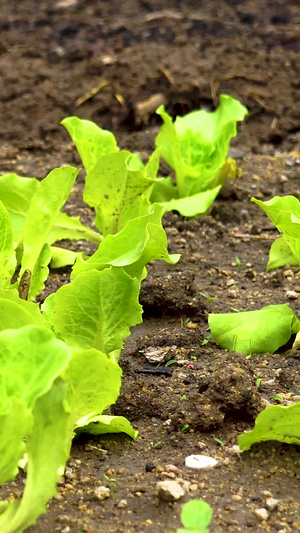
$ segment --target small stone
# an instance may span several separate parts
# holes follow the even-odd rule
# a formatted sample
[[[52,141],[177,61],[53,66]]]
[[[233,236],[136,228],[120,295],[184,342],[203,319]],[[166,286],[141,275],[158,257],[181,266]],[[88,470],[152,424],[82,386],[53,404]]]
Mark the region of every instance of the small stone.
[[[97,498],[101,501],[102,501],[110,497],[110,490],[108,487],[102,486],[98,486],[100,487],[95,488],[94,493]]]
[[[203,455],[191,455],[187,457],[186,456],[185,463],[186,467],[194,469],[202,469],[214,467],[218,462],[216,459]]]
[[[293,277],[293,271],[289,269],[290,270],[285,270],[284,272],[284,276],[287,277]]]
[[[122,509],[127,507],[128,503],[126,499],[124,499],[120,500],[117,504],[117,508]]]
[[[242,500],[242,496],[238,494],[232,494],[232,496],[231,496],[233,501],[236,502],[240,502]]]
[[[173,473],[176,475],[179,475],[180,471],[176,466],[172,464],[169,464],[165,466],[164,471],[164,472]]]
[[[177,481],[167,480],[163,481],[159,481],[156,486],[157,488],[158,494],[161,499],[172,502],[175,501],[179,500],[180,498],[184,496],[185,492],[181,486]]]
[[[297,299],[298,297],[299,296],[297,292],[293,290],[289,290],[287,291],[286,292],[286,297],[290,299]]]
[[[273,511],[278,507],[278,503],[279,503],[277,499],[272,498],[268,498],[266,501],[266,506],[269,511]]]
[[[64,527],[61,531],[61,533],[69,533],[71,530],[69,526]]]
[[[176,476],[174,472],[165,472],[164,470],[163,475],[169,478],[174,479],[176,478]]]
[[[223,465],[228,466],[230,463],[230,459],[229,458],[225,458],[223,461]]]
[[[189,487],[189,490],[193,492],[198,490],[198,484],[196,483],[191,483]]]
[[[271,491],[267,490],[263,490],[265,491],[262,491],[262,495],[267,498],[272,497],[272,495]]]
[[[206,448],[207,446],[204,442],[198,441],[197,444],[197,448],[200,450],[202,450]]]
[[[233,286],[235,284],[235,280],[231,278],[232,279],[230,279],[226,282],[226,286],[229,287]]]
[[[142,497],[142,492],[138,491],[136,493],[135,491],[135,495],[139,498]]]
[[[259,508],[254,511],[255,516],[259,519],[259,520],[264,521],[268,520],[269,516],[269,512],[264,508]]]

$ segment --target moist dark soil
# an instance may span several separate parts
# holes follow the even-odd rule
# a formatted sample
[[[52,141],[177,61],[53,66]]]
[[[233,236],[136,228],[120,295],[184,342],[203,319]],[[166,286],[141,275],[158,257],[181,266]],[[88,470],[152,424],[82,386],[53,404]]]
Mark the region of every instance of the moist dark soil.
[[[278,353],[250,357],[221,350],[209,336],[207,314],[259,309],[265,305],[288,302],[299,316],[300,278],[297,269],[288,267],[266,273],[268,251],[277,233],[261,210],[250,201],[252,196],[266,201],[276,194],[300,196],[300,8],[298,0],[163,1],[133,0],[126,1],[58,0],[49,2],[2,0],[0,17],[1,135],[0,171],[42,178],[51,169],[62,164],[81,165],[78,156],[59,122],[69,114],[89,119],[114,132],[121,147],[149,156],[160,124],[154,109],[163,101],[173,116],[199,108],[214,109],[220,93],[232,94],[249,108],[249,117],[240,127],[231,152],[243,169],[243,178],[225,185],[208,216],[187,220],[173,212],[163,217],[171,253],[181,253],[180,263],[172,267],[159,262],[150,265],[140,294],[144,310],[144,324],[134,328],[122,354],[123,382],[121,394],[111,413],[128,417],[140,434],[135,443],[124,435],[99,437],[84,436],[74,442],[66,473],[48,510],[29,531],[33,533],[50,532],[134,532],[165,533],[179,526],[181,504],[193,498],[203,498],[214,507],[213,532],[275,531],[292,532],[300,531],[300,447],[272,442],[254,446],[250,452],[237,452],[237,436],[253,427],[256,415],[279,397],[285,406],[300,396],[299,354],[288,353],[288,345]],[[90,224],[94,214],[82,203],[83,171],[65,209]],[[174,504],[158,498],[156,483],[162,479],[180,480],[186,495]],[[213,470],[193,470],[185,467],[185,456],[201,452],[220,461]],[[52,272],[42,298],[69,280],[69,270]],[[3,494],[18,498],[24,486],[21,478],[1,489]],[[265,507],[270,496],[279,501],[266,520],[260,520],[254,511]],[[103,501],[98,500],[94,489],[101,485],[110,486],[111,496]],[[83,243],[76,243],[77,249],[83,249]]]

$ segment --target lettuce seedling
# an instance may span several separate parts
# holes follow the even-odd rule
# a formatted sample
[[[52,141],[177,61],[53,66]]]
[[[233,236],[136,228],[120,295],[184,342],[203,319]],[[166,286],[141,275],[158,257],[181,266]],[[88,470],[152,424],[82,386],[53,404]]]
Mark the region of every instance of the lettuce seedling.
[[[181,515],[181,521],[184,527],[176,530],[176,533],[208,533],[209,531],[208,527],[212,519],[212,514],[213,512],[211,507],[208,503],[203,500],[195,499],[185,503],[182,508]]]
[[[238,441],[240,449],[245,450],[249,450],[254,443],[272,440],[274,440],[290,444],[300,444],[300,402],[295,403],[295,404],[287,406],[276,405],[268,407],[257,416],[254,429],[239,436]]]
[[[295,196],[286,196],[282,197],[276,196],[270,200],[265,202],[252,198],[253,202],[260,206],[282,235],[282,236],[275,240],[271,246],[267,268],[268,271],[274,269],[279,268],[288,264],[300,266],[300,202]]]
[[[80,156],[85,169],[87,173],[91,171],[98,160],[102,157],[108,154],[115,153],[119,151],[116,140],[112,132],[101,128],[91,121],[85,120],[74,116],[72,117],[68,117],[61,121],[61,123],[67,130]]]
[[[138,301],[140,286],[139,281],[125,273],[123,269],[115,267],[111,267],[100,271],[92,270],[78,274],[70,284],[62,286],[53,294],[47,297],[41,309],[47,321],[58,337],[63,340],[76,351],[94,348],[107,354],[111,352],[122,348],[124,339],[129,336],[129,328],[142,322],[142,308]]]
[[[273,353],[280,347],[287,343],[292,334],[300,332],[300,322],[297,318],[293,310],[286,304],[267,306],[259,310],[224,314],[209,314],[209,326],[214,340],[223,348],[229,351],[234,351],[249,355],[257,353]]]
[[[155,141],[156,147],[160,149],[160,154],[175,172],[176,184],[169,178],[160,183],[155,184],[151,200],[164,203],[166,210],[176,209],[185,216],[192,216],[205,213],[214,200],[227,177],[236,178],[240,173],[236,168],[235,161],[227,158],[231,138],[237,134],[236,123],[243,120],[247,113],[247,109],[235,99],[227,95],[220,95],[220,105],[214,112],[210,113],[203,110],[191,112],[183,117],[177,117],[174,122],[163,106],[156,111],[162,118],[164,123]]]
[[[58,377],[71,358],[71,351],[65,343],[58,341],[48,329],[37,326],[30,326],[16,330],[5,330],[0,333],[0,358],[2,381],[0,396],[0,418],[1,428],[0,453],[0,484],[14,479],[18,472],[18,463],[26,451],[28,458],[26,485],[22,499],[9,502],[1,502],[0,529],[2,533],[10,533],[21,532],[36,521],[37,517],[46,510],[46,505],[49,499],[55,495],[59,468],[66,463],[69,455],[72,436],[68,429],[68,415],[63,404],[67,385]]]
[[[19,293],[22,298],[34,300],[44,286],[44,282],[48,275],[48,265],[52,259],[55,266],[65,266],[70,261],[74,263],[76,257],[75,253],[55,247],[51,249],[51,244],[56,241],[67,238],[76,239],[84,238],[97,243],[101,242],[101,236],[90,229],[83,226],[78,218],[69,216],[60,211],[68,198],[78,173],[77,168],[65,166],[54,170],[41,182],[33,178],[22,178],[14,174],[5,175],[0,177],[0,228],[1,232],[0,243],[0,287],[9,288],[17,263],[21,265],[18,282],[13,286],[19,287]]]
[[[135,218],[127,223],[125,227],[115,235],[107,235],[100,244],[97,251],[90,258],[85,258],[83,254],[79,255],[72,270],[71,279],[74,279],[78,273],[95,269],[102,270],[110,266],[122,268],[132,277],[137,278],[140,282],[146,275],[145,268],[146,264],[154,260],[163,260],[171,264],[177,263],[181,255],[176,254],[169,255],[167,248],[167,237],[161,221],[163,208],[158,204],[153,204],[149,210],[149,214]]]
[[[74,117],[70,117],[62,120],[62,125],[66,127],[80,155],[86,171],[85,186],[83,196],[86,203],[95,209],[95,224],[102,235],[115,234],[123,228],[131,220],[148,213],[151,205],[149,199],[154,183],[161,180],[156,178],[159,165],[159,153],[156,149],[145,166],[138,156],[126,151],[119,152],[116,141],[112,133],[102,129],[92,122]]]

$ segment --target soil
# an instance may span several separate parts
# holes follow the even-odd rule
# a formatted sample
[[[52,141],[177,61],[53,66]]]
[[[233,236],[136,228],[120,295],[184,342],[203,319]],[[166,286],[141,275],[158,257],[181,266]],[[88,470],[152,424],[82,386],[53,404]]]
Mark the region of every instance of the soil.
[[[99,437],[84,436],[74,441],[71,457],[57,496],[50,502],[48,511],[28,532],[134,532],[165,533],[179,526],[181,503],[193,498],[204,498],[214,509],[212,532],[276,531],[291,532],[300,531],[300,447],[272,442],[254,446],[249,453],[239,453],[235,445],[242,431],[252,428],[256,415],[278,395],[286,406],[300,395],[299,355],[288,353],[288,345],[278,353],[250,357],[223,351],[209,337],[207,314],[258,308],[286,301],[299,314],[300,277],[296,267],[266,272],[269,248],[276,235],[262,211],[250,201],[252,196],[266,200],[276,194],[300,196],[300,95],[300,8],[298,0],[217,0],[193,2],[189,0],[129,0],[125,2],[86,0],[56,0],[52,2],[2,0],[0,26],[1,125],[0,171],[43,178],[51,169],[62,164],[80,164],[79,158],[59,122],[69,114],[89,119],[114,132],[121,147],[149,156],[160,122],[154,111],[158,101],[164,101],[173,117],[201,107],[213,109],[221,92],[233,95],[249,108],[249,117],[240,127],[231,152],[243,168],[243,177],[236,182],[225,185],[208,216],[187,220],[173,212],[163,217],[171,253],[181,253],[181,261],[174,267],[158,262],[150,265],[141,293],[145,322],[132,330],[121,357],[123,381],[121,395],[110,412],[128,417],[140,434],[136,443],[123,435]],[[175,478],[182,481],[186,495],[174,504],[157,497],[156,481]],[[65,209],[92,224],[93,213],[82,204],[83,172]],[[201,452],[220,460],[214,469],[198,471],[185,468],[185,456]],[[69,270],[52,272],[43,296],[68,281]],[[279,501],[266,520],[260,520],[254,511],[265,507],[270,496]],[[2,495],[20,496],[23,484],[21,478],[2,488]],[[95,488],[102,485],[111,487],[111,497],[102,502],[97,498]],[[162,364],[148,362],[154,356],[162,358]],[[296,293],[290,301],[289,290]],[[165,366],[170,359],[178,362]]]

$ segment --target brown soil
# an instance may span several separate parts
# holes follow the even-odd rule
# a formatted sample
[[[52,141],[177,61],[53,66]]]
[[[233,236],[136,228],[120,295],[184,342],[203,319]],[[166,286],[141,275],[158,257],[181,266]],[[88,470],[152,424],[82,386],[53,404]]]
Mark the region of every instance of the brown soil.
[[[70,462],[57,497],[50,503],[48,512],[29,532],[164,532],[180,526],[179,514],[182,502],[199,496],[214,506],[213,532],[273,531],[292,532],[300,530],[299,501],[300,459],[298,447],[271,443],[255,446],[250,453],[238,454],[234,448],[239,434],[252,426],[255,417],[278,393],[287,404],[291,394],[300,395],[299,358],[284,352],[252,357],[248,360],[238,353],[227,354],[208,338],[207,313],[254,309],[270,304],[288,302],[299,313],[298,299],[289,301],[286,292],[291,289],[300,294],[300,277],[295,268],[266,273],[268,251],[275,234],[263,213],[250,200],[252,196],[266,200],[275,194],[300,196],[299,165],[300,8],[298,0],[251,0],[171,1],[128,0],[124,2],[58,0],[51,2],[4,0],[1,6],[0,33],[1,117],[1,171],[43,177],[49,170],[64,163],[79,164],[79,159],[59,121],[70,114],[91,119],[114,132],[121,147],[147,155],[151,152],[159,122],[155,114],[138,105],[157,93],[162,93],[173,116],[201,107],[213,108],[220,93],[228,93],[240,99],[251,112],[234,143],[233,156],[242,158],[243,178],[224,187],[208,216],[188,221],[173,213],[163,219],[172,253],[181,253],[181,260],[174,268],[159,262],[151,265],[140,296],[145,309],[143,325],[135,327],[120,360],[124,372],[122,394],[111,412],[128,417],[140,433],[136,443],[123,436],[86,437],[74,442]],[[171,475],[164,466],[172,463],[180,470],[175,476],[187,481],[185,498],[175,503],[162,502],[156,495],[156,482]],[[183,466],[186,455],[202,452],[221,460],[215,470],[193,471]],[[81,215],[83,221],[92,221],[92,213],[81,203],[82,176],[70,198],[68,212]],[[253,511],[264,506],[270,494],[279,501],[266,522],[259,521]],[[178,363],[169,367],[150,365],[145,356],[154,352]],[[66,270],[51,275],[46,291],[52,291],[69,278]],[[96,486],[111,484],[111,497],[101,503],[94,494]],[[6,494],[20,495],[21,480],[2,488]],[[104,474],[115,480],[110,484]]]

